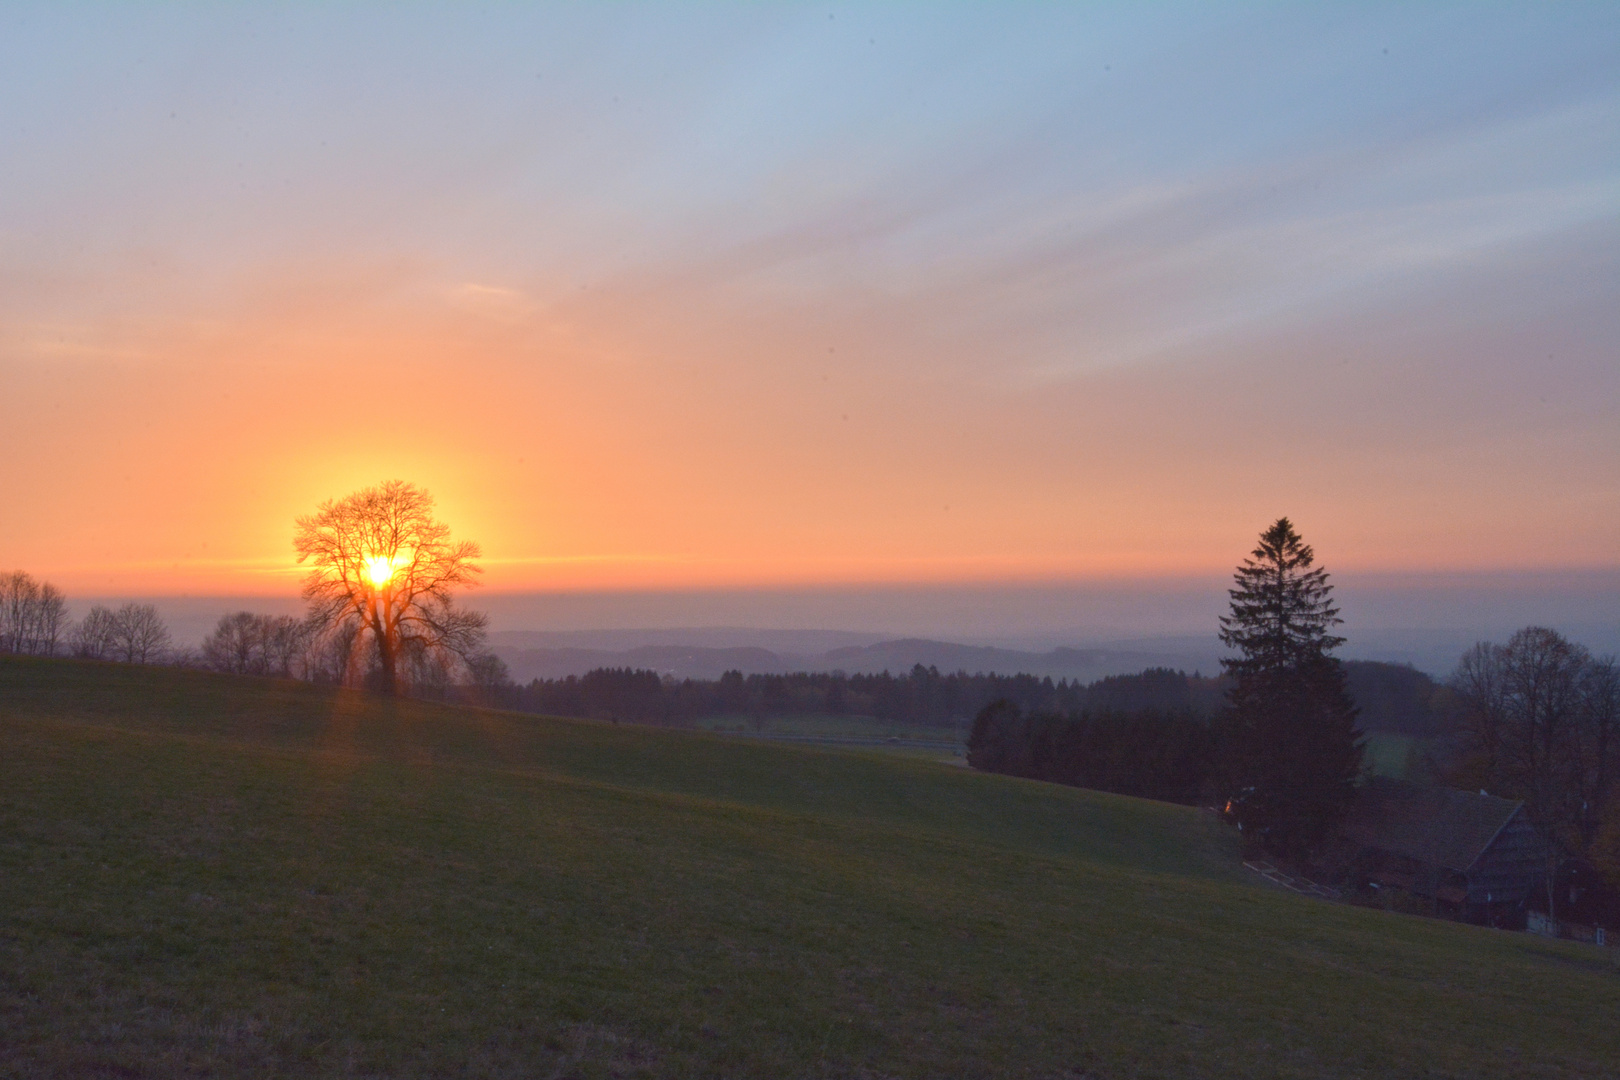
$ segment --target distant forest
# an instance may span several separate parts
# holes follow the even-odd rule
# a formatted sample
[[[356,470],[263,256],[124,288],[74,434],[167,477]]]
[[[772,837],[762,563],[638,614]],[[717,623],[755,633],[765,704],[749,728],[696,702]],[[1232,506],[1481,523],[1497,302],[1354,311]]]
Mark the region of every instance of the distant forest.
[[[681,727],[721,715],[762,723],[766,718],[814,715],[866,716],[921,727],[964,726],[992,702],[1007,701],[1023,713],[1053,715],[1169,713],[1204,723],[1220,708],[1227,685],[1225,677],[1207,677],[1161,668],[1084,683],[1029,675],[946,673],[919,665],[903,675],[833,673],[749,674],[730,671],[717,680],[673,679],[648,670],[598,668],[581,676],[537,680],[498,691],[508,707],[537,713]],[[1363,729],[1432,736],[1440,730],[1441,688],[1425,674],[1407,666],[1367,661],[1348,661],[1349,691],[1362,710]]]
[[[1227,678],[1199,680],[1173,672],[1155,671],[1108,681],[1078,709],[1027,708],[1008,698],[992,702],[976,714],[967,746],[967,762],[976,769],[1179,803],[1196,804],[1219,795],[1219,761],[1230,761],[1235,743],[1230,714],[1218,711]],[[1353,661],[1345,664],[1349,692],[1361,710],[1356,722],[1362,730],[1427,736],[1439,733],[1447,692],[1425,675],[1405,666]],[[1188,686],[1180,702],[1164,694],[1179,680]]]

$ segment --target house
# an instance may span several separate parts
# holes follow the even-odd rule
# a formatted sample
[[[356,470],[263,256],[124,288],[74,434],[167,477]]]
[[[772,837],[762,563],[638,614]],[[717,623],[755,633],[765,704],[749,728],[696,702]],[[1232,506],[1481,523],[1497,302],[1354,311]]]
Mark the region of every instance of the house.
[[[1373,778],[1360,788],[1342,827],[1343,835],[1354,856],[1354,885],[1401,889],[1432,902],[1437,913],[1491,925],[1519,928],[1524,925],[1526,904],[1544,883],[1547,870],[1547,846],[1527,818],[1523,802],[1448,788],[1433,788],[1385,778]]]

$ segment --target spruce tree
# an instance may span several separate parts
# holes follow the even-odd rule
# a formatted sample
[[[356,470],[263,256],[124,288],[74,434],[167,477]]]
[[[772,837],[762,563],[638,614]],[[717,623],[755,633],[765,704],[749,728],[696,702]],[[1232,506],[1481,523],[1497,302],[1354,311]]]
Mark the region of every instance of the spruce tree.
[[[1362,746],[1342,664],[1330,652],[1345,641],[1330,632],[1340,622],[1325,569],[1313,568],[1314,554],[1285,517],[1260,536],[1259,545],[1236,571],[1229,615],[1221,618],[1220,640],[1239,654],[1222,662],[1233,683],[1220,724],[1229,807],[1248,837],[1282,855],[1303,855],[1329,837],[1351,797],[1362,762]]]

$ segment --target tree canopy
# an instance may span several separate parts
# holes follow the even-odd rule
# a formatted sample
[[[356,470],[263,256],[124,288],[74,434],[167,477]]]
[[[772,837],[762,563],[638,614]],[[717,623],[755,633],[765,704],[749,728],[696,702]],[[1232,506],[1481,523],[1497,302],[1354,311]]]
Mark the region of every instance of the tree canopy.
[[[1314,566],[1315,556],[1285,516],[1263,533],[1256,548],[1236,570],[1229,615],[1221,617],[1221,640],[1237,654],[1222,662],[1233,681],[1221,722],[1230,810],[1249,836],[1283,854],[1303,852],[1325,840],[1347,805],[1362,764],[1362,747],[1343,667],[1330,652],[1345,640],[1330,631],[1341,623],[1325,570]]]
[[[294,545],[299,562],[312,564],[302,594],[311,603],[311,624],[323,635],[351,681],[372,677],[379,689],[394,694],[407,682],[440,682],[477,655],[485,639],[485,615],[455,607],[454,591],[475,584],[480,568],[472,561],[482,554],[476,542],[452,540],[450,528],[433,517],[433,496],[412,484],[395,480],[323,503],[314,514],[297,518]]]
[[[1329,632],[1332,626],[1342,624],[1325,568],[1313,568],[1314,550],[1304,543],[1285,516],[1260,536],[1259,545],[1235,572],[1235,587],[1230,591],[1231,615],[1220,617],[1222,643],[1239,651],[1239,655],[1223,662],[1228,674],[1240,677],[1294,669],[1305,659],[1323,656],[1346,640]]]
[[[1620,745],[1620,668],[1612,657],[1599,658],[1551,628],[1531,626],[1514,633],[1505,645],[1481,641],[1464,655],[1450,680],[1464,755],[1452,779],[1458,783],[1526,801],[1529,812],[1540,828],[1572,851],[1591,854],[1600,834],[1610,829],[1612,856],[1620,851]],[[1620,864],[1611,870],[1620,881]]]

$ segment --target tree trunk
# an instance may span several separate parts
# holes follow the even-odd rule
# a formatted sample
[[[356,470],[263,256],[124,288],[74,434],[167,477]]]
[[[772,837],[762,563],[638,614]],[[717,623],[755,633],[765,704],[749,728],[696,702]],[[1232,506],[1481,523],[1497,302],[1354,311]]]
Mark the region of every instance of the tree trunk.
[[[382,691],[389,695],[397,695],[397,687],[396,656],[391,644],[386,642],[386,638],[379,638],[379,647],[382,675]]]
[[[397,642],[395,638],[396,628],[391,625],[388,617],[390,598],[384,593],[373,598],[373,632],[376,638],[382,677],[382,691],[391,696],[396,695],[398,691],[397,666]]]

